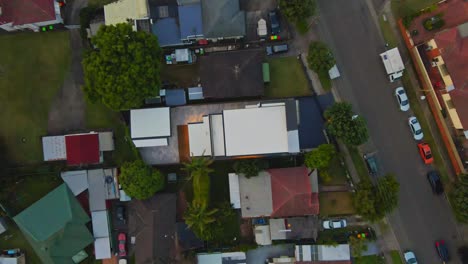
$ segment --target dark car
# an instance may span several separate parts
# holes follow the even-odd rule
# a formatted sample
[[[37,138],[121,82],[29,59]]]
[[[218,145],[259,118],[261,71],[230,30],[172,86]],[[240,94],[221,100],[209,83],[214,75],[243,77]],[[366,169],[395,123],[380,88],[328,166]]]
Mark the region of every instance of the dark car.
[[[429,182],[434,193],[439,195],[443,193],[444,191],[443,185],[441,181],[439,173],[436,171],[431,171],[427,174],[427,178]]]
[[[126,222],[125,207],[121,205],[119,205],[118,207],[117,205],[116,211],[116,215],[118,220],[124,223]]]
[[[365,161],[368,169],[369,173],[370,174],[375,176],[378,172],[378,168],[377,161],[375,156],[371,154],[367,154],[363,155]]]
[[[272,35],[276,35],[280,33],[280,25],[279,18],[278,14],[276,10],[269,12],[269,17],[271,28],[271,33]]]
[[[439,240],[435,242],[435,246],[438,254],[441,260],[445,262],[450,260],[450,258],[448,250],[444,240]]]

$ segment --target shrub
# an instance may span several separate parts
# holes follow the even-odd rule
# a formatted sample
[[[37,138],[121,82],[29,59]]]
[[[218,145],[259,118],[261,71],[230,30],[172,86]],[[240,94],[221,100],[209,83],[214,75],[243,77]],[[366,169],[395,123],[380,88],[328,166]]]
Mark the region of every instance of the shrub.
[[[243,160],[239,160],[234,163],[233,167],[234,171],[238,174],[242,174],[246,177],[248,178],[253,177],[258,175],[260,171],[265,169],[269,167],[268,166],[267,161],[259,159],[245,159]]]

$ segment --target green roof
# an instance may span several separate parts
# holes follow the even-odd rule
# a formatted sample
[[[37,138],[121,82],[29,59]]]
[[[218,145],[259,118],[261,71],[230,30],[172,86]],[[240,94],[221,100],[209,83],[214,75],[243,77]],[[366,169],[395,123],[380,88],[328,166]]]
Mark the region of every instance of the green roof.
[[[59,264],[64,264],[73,263],[72,257],[93,242],[93,236],[85,225],[91,220],[66,185],[62,184],[51,192],[22,212],[13,218],[38,255],[44,263]]]

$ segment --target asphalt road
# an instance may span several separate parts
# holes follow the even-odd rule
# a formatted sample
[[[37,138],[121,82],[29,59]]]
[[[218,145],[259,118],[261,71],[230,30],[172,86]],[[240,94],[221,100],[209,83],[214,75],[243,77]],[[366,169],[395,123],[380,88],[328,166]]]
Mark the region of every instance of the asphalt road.
[[[451,263],[460,263],[456,255],[455,245],[458,236],[454,218],[445,198],[433,195],[425,176],[431,167],[424,165],[418,154],[415,140],[411,136],[407,121],[409,114],[400,112],[393,96],[394,88],[398,87],[400,83],[390,83],[386,77],[384,68],[378,54],[385,50],[384,42],[372,17],[365,0],[319,0],[319,13],[320,17],[317,27],[322,38],[332,48],[342,75],[335,83],[341,97],[345,100],[353,103],[356,112],[366,118],[373,144],[376,148],[384,172],[394,173],[401,185],[399,207],[389,218],[402,250],[412,249],[416,254],[420,263],[441,263],[434,248],[434,241],[440,239],[446,240],[452,259]]]

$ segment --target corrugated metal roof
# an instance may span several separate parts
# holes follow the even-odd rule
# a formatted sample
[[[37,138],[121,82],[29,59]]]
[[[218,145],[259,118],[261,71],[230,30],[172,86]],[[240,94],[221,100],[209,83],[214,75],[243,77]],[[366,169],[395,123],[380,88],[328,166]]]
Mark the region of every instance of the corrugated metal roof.
[[[190,37],[193,38],[197,36],[203,36],[202,12],[200,3],[193,3],[195,4],[182,5],[178,7],[179,15],[180,35],[182,39],[186,39]]]
[[[44,161],[65,160],[67,157],[66,153],[65,136],[48,136],[42,138],[43,151]]]
[[[93,170],[88,170],[89,197],[90,209],[92,211],[99,211],[106,210],[106,205],[105,201],[106,197],[105,192],[105,184],[104,171],[101,169],[97,169]]]
[[[127,19],[140,19],[148,17],[149,13],[147,1],[145,0],[119,0],[119,1],[105,5],[104,8],[105,21],[106,25],[114,25],[120,23],[127,23]]]
[[[100,151],[113,151],[115,148],[114,143],[113,132],[99,132],[99,147]]]
[[[177,45],[182,43],[180,33],[179,26],[178,26],[176,18],[170,17],[159,19],[152,25],[152,33],[158,37],[158,41],[161,47],[165,47],[163,46]]]
[[[188,92],[189,100],[199,100],[204,99],[203,92],[203,88],[201,87],[190,87],[192,88],[188,88]]]
[[[88,185],[87,172],[86,170],[80,170],[78,171],[71,171],[61,172],[61,177],[70,189],[75,196],[79,195],[81,193],[87,189],[88,189]]]
[[[167,89],[166,92],[165,98],[167,107],[168,106],[176,106],[185,105],[186,103],[186,97],[185,90],[183,89]]]

